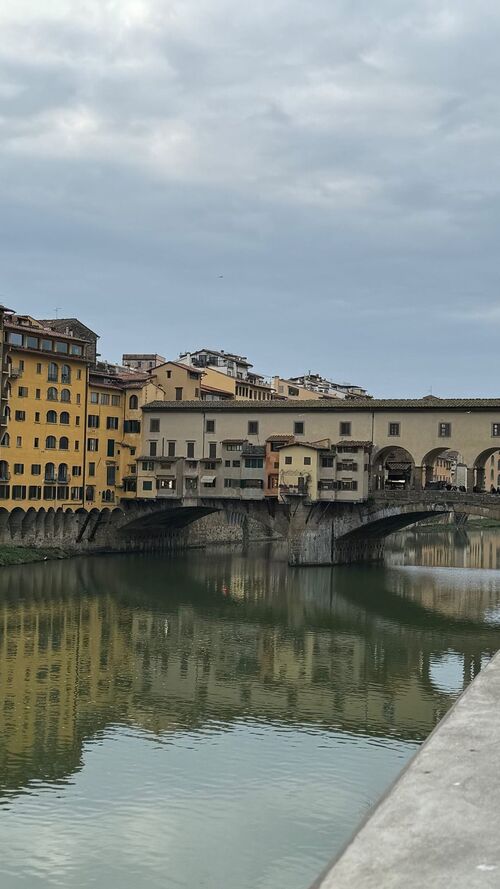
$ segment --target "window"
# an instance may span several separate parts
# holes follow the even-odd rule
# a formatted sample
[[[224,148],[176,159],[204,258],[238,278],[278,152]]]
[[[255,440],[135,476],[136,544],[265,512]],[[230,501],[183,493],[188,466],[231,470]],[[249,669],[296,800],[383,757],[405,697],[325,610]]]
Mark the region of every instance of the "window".
[[[80,444],[78,440],[76,440],[75,443],[75,451],[79,451],[79,444]]]
[[[176,446],[176,442],[174,441],[169,441],[167,445],[167,454],[170,458],[175,456]]]
[[[245,468],[258,469],[263,467],[263,458],[253,457],[248,457],[250,458],[245,458],[244,462]]]
[[[305,456],[304,459],[304,465],[306,465],[310,466],[311,464],[311,457]]]
[[[81,466],[73,466],[72,469],[72,476],[74,477],[78,477],[82,475],[82,470]]]
[[[59,443],[59,449],[66,450],[70,449],[69,448],[69,441],[67,437],[64,436],[60,438]]]
[[[294,434],[299,435],[304,434],[304,422],[300,421],[296,422],[294,422]]]
[[[154,462],[152,461],[142,461],[142,470],[145,471],[153,471],[154,469]]]
[[[287,465],[291,465],[292,463],[292,457],[290,456],[285,456],[285,464]]]
[[[34,439],[34,448],[38,448],[39,446],[39,439],[40,438],[36,437]]]
[[[61,463],[58,468],[58,483],[66,483],[68,480],[68,467],[66,463]]]
[[[182,401],[183,395],[183,388],[181,387],[176,387],[175,390],[175,400],[178,401]]]
[[[124,420],[124,433],[139,433],[141,429],[140,421],[136,420]]]
[[[217,463],[206,460],[203,461],[206,470],[215,470],[216,468],[216,464]]]
[[[38,401],[41,397],[41,391],[40,389],[36,389],[35,392],[35,397]]]
[[[88,471],[89,477],[94,477],[95,475],[95,462],[89,462],[88,467]]]
[[[138,398],[136,395],[132,395],[129,399],[129,409],[135,410],[138,409]]]
[[[45,445],[46,449],[55,449],[56,447],[56,440],[55,436],[48,436],[46,439]]]
[[[232,467],[235,468],[239,468],[241,465],[241,461],[239,460],[233,460],[232,463]]]
[[[77,372],[77,379],[80,380],[82,379],[82,373],[81,369],[78,369]]]
[[[52,351],[53,345],[52,341],[48,339],[41,339],[40,344],[40,348],[45,351]]]
[[[451,437],[451,423],[441,422],[443,423],[439,423],[438,430],[439,437]]]
[[[351,422],[340,422],[339,434],[342,436],[351,436]]]
[[[13,485],[12,490],[12,498],[15,500],[24,500],[26,497],[26,486],[22,485]]]
[[[87,441],[87,450],[91,452],[97,452],[98,450],[98,439],[96,438],[88,438]]]
[[[33,500],[41,499],[41,486],[29,486],[28,489],[28,499]]]
[[[89,414],[88,417],[88,428],[99,428],[100,422],[100,420],[99,415],[93,415]]]
[[[37,363],[36,366],[36,372],[37,374],[41,374],[42,370],[42,365],[41,363]]]
[[[9,332],[8,339],[11,344],[19,346],[23,346],[23,338],[22,334],[15,333],[13,332]]]
[[[14,464],[14,474],[23,474],[24,472],[24,464],[20,463],[16,464]]]
[[[45,481],[55,481],[55,464],[50,462],[45,465],[45,469],[44,476]]]
[[[48,366],[48,381],[57,382],[58,380],[58,371],[59,373],[58,365],[54,362],[50,362]]]
[[[16,410],[15,413],[15,420],[20,421],[25,421],[26,417],[26,415],[25,411]]]
[[[340,490],[349,490],[356,491],[358,487],[358,484],[356,480],[349,480],[343,479],[340,483]]]
[[[152,491],[153,487],[153,482],[151,481],[144,480],[142,483],[142,487],[143,491]]]
[[[50,424],[56,424],[57,422],[57,413],[53,410],[51,410],[47,412],[46,417],[46,422]]]
[[[22,447],[22,438],[21,436],[17,436],[16,439],[16,447]]]
[[[119,418],[117,417],[107,417],[107,419],[106,428],[109,429],[118,430],[119,422]]]
[[[225,464],[224,464],[226,468],[231,466],[231,461],[229,460],[225,460]]]
[[[107,445],[107,456],[110,457],[114,457],[115,455],[115,440],[109,439],[108,438]]]
[[[500,436],[500,422],[498,423],[493,423],[492,426],[492,437],[496,437]],[[500,462],[499,464],[499,469],[500,467]]]
[[[98,399],[98,393],[94,392],[91,392],[90,398],[90,402],[93,404],[98,404],[99,397]]]
[[[56,497],[56,487],[52,485],[45,485],[43,489],[43,498],[47,500],[54,500]]]
[[[400,423],[398,422],[388,423],[388,435],[392,437],[399,436],[400,436]]]
[[[109,393],[101,393],[100,396],[100,404],[103,405],[109,405],[110,403],[110,397]]]
[[[61,394],[61,398],[60,400],[67,403],[71,401],[71,395],[70,390],[66,389],[62,389]],[[77,397],[77,401],[78,403],[78,399]]]
[[[93,502],[95,499],[95,486],[93,485],[87,485],[86,488],[85,494],[85,498],[87,502]]]
[[[71,489],[70,496],[72,501],[82,500],[83,498],[83,488],[74,486],[75,487],[71,487]]]
[[[114,394],[112,394],[111,398],[111,402],[112,406],[119,406],[120,404],[121,398],[120,400],[120,395]]]
[[[206,420],[205,432],[210,433],[215,433],[216,429],[216,427],[215,420]]]
[[[71,383],[71,369],[69,365],[63,364],[61,369],[61,382],[65,384]]]
[[[135,447],[131,447],[130,450],[130,455],[133,456],[134,456],[136,452],[136,448]]]
[[[334,462],[334,458],[330,456],[326,457],[326,456],[321,458],[321,467],[324,468],[333,468]]]
[[[249,421],[248,424],[248,434],[251,435],[257,435],[259,431],[259,425],[258,421]]]
[[[35,422],[38,423],[40,422],[40,412],[35,412]]]
[[[150,421],[150,432],[158,433],[160,430],[160,420],[156,418],[151,418]]]
[[[70,421],[70,417],[68,412],[66,411],[62,411],[60,415],[59,422],[64,425],[69,425]],[[78,417],[76,418],[77,422],[76,425],[79,425],[79,419]]]
[[[288,386],[288,395],[292,397],[296,397],[299,395],[299,391],[300,390],[295,387]],[[284,387],[280,387],[281,391]]]
[[[168,379],[172,378],[171,377],[171,372],[172,374],[171,370],[167,370],[166,374]]]
[[[82,346],[80,345],[75,344],[71,343],[70,346],[70,354],[76,356],[82,356],[83,352]]]
[[[57,389],[54,387],[50,387],[47,391],[47,400],[53,401],[57,401]]]
[[[195,443],[193,442],[187,442],[186,444],[186,448],[187,458],[190,459],[194,458],[195,454]]]
[[[224,487],[227,488],[240,488],[241,486],[240,479],[226,478],[224,480]]]
[[[150,441],[149,444],[149,456],[157,457],[157,442],[155,441]]]
[[[116,466],[108,466],[106,470],[106,484],[109,486],[114,486],[116,483]]]
[[[78,406],[81,402],[81,398],[80,393],[77,393],[76,398],[76,404],[78,404]]]
[[[8,432],[5,432],[1,441],[0,444],[5,447],[9,447],[10,445],[10,436]]]
[[[18,396],[21,397],[28,397],[28,388],[23,386],[19,386],[21,387],[18,387]]]
[[[242,443],[238,442],[239,443],[233,442],[231,443],[226,443],[224,447],[228,451],[242,451],[242,447],[243,447]]]
[[[68,353],[68,344],[69,343],[65,342],[56,341],[55,344],[55,350],[57,353],[66,354]]]
[[[215,442],[210,442],[209,445],[209,452],[208,456],[212,459],[216,459],[217,455],[217,443]]]
[[[40,475],[41,473],[41,464],[32,464],[31,467],[31,474],[34,475]]]

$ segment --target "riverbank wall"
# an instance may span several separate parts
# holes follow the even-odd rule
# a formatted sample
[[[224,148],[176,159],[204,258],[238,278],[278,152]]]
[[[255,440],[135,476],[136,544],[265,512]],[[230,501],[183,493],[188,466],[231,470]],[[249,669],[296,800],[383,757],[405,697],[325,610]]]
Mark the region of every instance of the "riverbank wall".
[[[310,889],[420,889],[427,886],[436,889],[497,889],[500,884],[500,846],[498,842],[500,814],[500,652],[469,686],[411,761],[409,765],[334,863]]]

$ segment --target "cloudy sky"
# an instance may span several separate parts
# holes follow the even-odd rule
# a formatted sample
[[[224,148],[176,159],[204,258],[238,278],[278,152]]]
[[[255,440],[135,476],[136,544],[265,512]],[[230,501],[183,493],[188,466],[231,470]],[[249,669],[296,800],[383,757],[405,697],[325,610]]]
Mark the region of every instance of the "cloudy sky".
[[[18,0],[0,5],[0,294],[4,304],[36,316],[79,316],[100,333],[102,354],[116,360],[123,351],[157,351],[168,357],[206,345],[246,353],[260,372],[296,375],[309,369],[366,386],[376,395],[499,394],[500,92],[500,7],[488,0],[262,0]]]

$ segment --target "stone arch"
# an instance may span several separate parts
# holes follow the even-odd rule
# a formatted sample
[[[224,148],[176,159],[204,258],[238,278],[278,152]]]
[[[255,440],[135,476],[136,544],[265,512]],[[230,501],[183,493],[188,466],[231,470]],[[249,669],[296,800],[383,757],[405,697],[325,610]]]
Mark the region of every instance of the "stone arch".
[[[25,510],[19,506],[11,510],[9,524],[11,540],[15,540],[20,541],[22,537],[22,525],[25,514]]]
[[[22,521],[21,528],[21,536],[24,542],[28,540],[33,541],[36,537],[36,518],[37,512],[34,507],[29,507]]]
[[[45,520],[44,533],[46,539],[52,539],[54,535],[54,531],[55,511],[53,507],[49,507],[46,513]]]
[[[45,525],[46,511],[43,506],[41,509],[37,511],[35,523],[35,532],[36,538],[40,538],[44,539],[45,535]]]
[[[63,510],[60,506],[55,512],[54,521],[54,537],[59,538],[62,536],[63,532],[64,518],[64,514]]]
[[[433,448],[422,457],[422,487],[424,488],[432,482],[440,480],[456,486],[467,486],[467,467],[460,452],[445,445]],[[452,464],[448,473],[445,467],[436,467],[437,458],[445,458],[448,454],[451,464]]]
[[[371,482],[373,490],[382,490],[387,488],[410,489],[421,485],[414,458],[410,452],[396,443],[394,446],[387,446],[374,453],[372,460],[372,475]]]
[[[500,440],[495,446],[491,446],[480,452],[475,459],[472,468],[472,478],[471,480],[475,490],[484,490],[489,491],[492,483],[495,488],[497,487],[497,476],[500,475],[500,472],[495,472],[493,483],[490,478],[486,478],[486,464],[494,454],[500,451]]]
[[[0,540],[4,540],[7,535],[7,530],[8,532],[10,514],[8,510],[2,507],[0,510]]]

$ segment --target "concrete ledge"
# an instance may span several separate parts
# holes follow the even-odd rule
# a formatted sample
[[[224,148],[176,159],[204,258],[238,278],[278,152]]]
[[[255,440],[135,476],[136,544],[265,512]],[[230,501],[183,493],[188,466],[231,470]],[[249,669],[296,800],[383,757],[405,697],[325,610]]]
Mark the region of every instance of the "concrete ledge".
[[[433,732],[336,861],[314,885],[312,889],[432,889],[498,889],[500,885],[500,652],[472,683]]]

